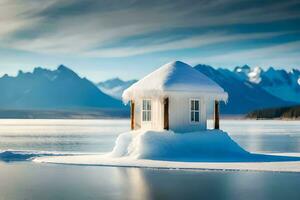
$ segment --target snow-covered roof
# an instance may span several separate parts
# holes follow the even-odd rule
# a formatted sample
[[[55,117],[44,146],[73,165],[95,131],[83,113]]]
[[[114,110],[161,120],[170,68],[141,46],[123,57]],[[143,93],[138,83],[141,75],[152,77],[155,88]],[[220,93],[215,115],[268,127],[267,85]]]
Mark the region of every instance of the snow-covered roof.
[[[218,100],[227,100],[228,94],[216,83],[205,75],[195,69],[189,65],[183,62],[179,61],[175,61],[164,65],[159,68],[146,76],[134,84],[123,92],[122,98],[125,103],[132,99],[136,99],[138,97],[143,97],[166,96],[169,94],[178,93],[191,93],[197,96],[202,95],[208,98],[212,98]]]

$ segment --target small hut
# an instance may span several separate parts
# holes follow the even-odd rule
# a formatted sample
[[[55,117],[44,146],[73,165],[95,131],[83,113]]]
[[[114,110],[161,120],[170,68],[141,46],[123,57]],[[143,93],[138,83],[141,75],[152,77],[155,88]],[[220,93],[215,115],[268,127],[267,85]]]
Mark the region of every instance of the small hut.
[[[122,97],[124,102],[126,103],[130,102],[131,108],[131,129],[134,130],[140,129],[161,131],[159,130],[169,129],[175,132],[190,132],[206,130],[207,128],[207,111],[209,105],[214,105],[214,125],[215,129],[219,129],[219,101],[227,101],[228,95],[218,84],[203,74],[187,64],[179,61],[166,64],[143,78],[124,91]]]

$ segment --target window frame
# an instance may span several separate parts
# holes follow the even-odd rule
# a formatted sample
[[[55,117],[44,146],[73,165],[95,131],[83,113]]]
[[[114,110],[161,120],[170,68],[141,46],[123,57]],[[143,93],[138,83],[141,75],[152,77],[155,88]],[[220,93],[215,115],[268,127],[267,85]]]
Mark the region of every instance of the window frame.
[[[196,98],[193,98],[189,99],[189,122],[192,124],[197,124],[201,123],[201,99]],[[194,104],[194,109],[192,109],[192,102],[195,101],[193,102],[198,101],[198,110],[195,109],[195,105]],[[196,116],[196,112],[198,112],[198,121],[195,121]],[[193,114],[194,120],[193,122],[192,118],[192,112],[195,114]]]
[[[151,123],[152,121],[152,100],[150,99],[142,99],[141,108],[141,121],[144,123]],[[144,109],[144,101],[146,101],[150,102],[150,109]],[[144,112],[146,113],[145,118],[147,119],[149,116],[149,120],[144,120]],[[148,107],[147,104],[146,107]]]

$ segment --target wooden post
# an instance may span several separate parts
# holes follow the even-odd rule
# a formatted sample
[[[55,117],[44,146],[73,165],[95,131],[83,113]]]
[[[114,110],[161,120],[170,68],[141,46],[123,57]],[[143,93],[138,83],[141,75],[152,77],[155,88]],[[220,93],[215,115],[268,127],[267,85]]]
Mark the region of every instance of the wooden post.
[[[133,100],[130,101],[131,109],[130,115],[131,121],[131,130],[134,130],[135,126],[135,118],[134,114],[135,110],[135,105]]]
[[[165,130],[169,130],[169,98],[165,98],[164,101],[164,128]]]
[[[216,99],[214,103],[214,127],[215,129],[219,129],[219,103]]]

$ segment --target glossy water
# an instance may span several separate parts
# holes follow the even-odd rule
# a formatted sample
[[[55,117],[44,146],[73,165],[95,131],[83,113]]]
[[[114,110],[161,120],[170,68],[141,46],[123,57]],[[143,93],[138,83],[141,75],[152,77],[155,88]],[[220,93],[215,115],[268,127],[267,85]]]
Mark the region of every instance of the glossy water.
[[[68,199],[73,200],[98,199],[134,199],[138,200],[159,199],[204,199],[239,200],[243,199],[256,200],[299,200],[300,194],[299,188],[300,182],[300,174],[296,173],[275,173],[253,172],[220,172],[165,170],[159,170],[128,168],[94,167],[82,166],[51,165],[41,164],[20,163],[16,164],[10,164],[0,165],[0,200],[21,200],[25,199],[48,200],[64,200]]]
[[[12,149],[15,150],[27,150],[50,151],[89,152],[110,151],[118,134],[129,130],[128,125],[128,120],[0,120],[0,150]]]
[[[291,121],[269,120],[221,120],[221,128],[229,133],[235,141],[236,141],[243,147],[249,151],[262,152],[300,152],[300,121]]]
[[[35,150],[50,151],[95,152],[110,151],[118,134],[129,130],[129,120],[0,120],[0,150],[12,149],[13,150]],[[238,143],[249,151],[270,152],[300,152],[300,121],[270,121],[263,120],[259,121],[253,120],[221,120],[221,128],[229,133]],[[208,126],[213,126],[210,120]]]
[[[0,200],[36,199],[40,200],[55,199],[142,199],[252,199],[295,199],[300,200],[300,173],[249,172],[190,171],[105,167],[78,166],[39,164],[28,161],[14,162],[0,162]],[[0,120],[0,150],[22,150],[72,152],[105,152],[111,149],[118,134],[128,130],[129,120]],[[278,152],[300,152],[300,121],[256,121],[234,120],[223,120],[220,127],[227,131],[243,147],[251,151]]]

